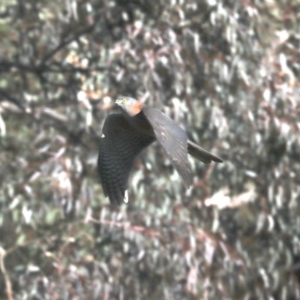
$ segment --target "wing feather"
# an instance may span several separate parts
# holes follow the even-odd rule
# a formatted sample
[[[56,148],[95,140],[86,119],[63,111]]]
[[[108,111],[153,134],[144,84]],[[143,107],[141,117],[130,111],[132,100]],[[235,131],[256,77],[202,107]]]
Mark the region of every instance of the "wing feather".
[[[134,162],[134,160],[138,154],[155,140],[153,137],[142,134],[129,124],[127,120],[120,114],[110,114],[107,118],[104,124],[103,131],[98,158],[98,169],[103,189],[104,194],[109,197],[110,202],[115,205],[119,205],[124,201],[126,192],[128,185],[128,178]]]
[[[144,107],[142,110],[147,119],[152,127],[157,140],[161,144],[176,170],[180,174],[184,181],[184,183],[187,188],[192,184],[192,177],[190,173],[189,168],[187,154],[187,144],[188,138],[186,132],[181,128],[172,120],[167,116],[160,111],[156,109],[148,107]]]

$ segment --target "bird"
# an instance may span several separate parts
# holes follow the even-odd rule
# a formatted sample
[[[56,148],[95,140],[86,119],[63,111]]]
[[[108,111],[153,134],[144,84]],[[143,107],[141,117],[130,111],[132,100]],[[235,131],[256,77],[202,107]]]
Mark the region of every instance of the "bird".
[[[128,203],[128,179],[136,156],[145,148],[156,141],[162,146],[173,165],[182,178],[186,189],[192,185],[192,176],[189,169],[188,160],[188,153],[205,164],[211,163],[212,161],[220,163],[224,161],[221,158],[205,150],[189,139],[186,132],[174,121],[158,109],[146,106],[139,100],[129,97],[121,96],[116,99],[116,103],[121,112],[118,114],[110,114],[106,119],[103,126],[97,165],[100,179],[105,197],[108,197],[111,204],[117,206],[124,202]]]

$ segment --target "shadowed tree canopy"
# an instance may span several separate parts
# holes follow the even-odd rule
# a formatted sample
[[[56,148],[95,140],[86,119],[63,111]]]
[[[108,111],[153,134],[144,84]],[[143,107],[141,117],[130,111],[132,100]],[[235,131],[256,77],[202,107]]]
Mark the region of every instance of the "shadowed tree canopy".
[[[300,51],[299,18],[300,5],[298,0],[280,1],[171,1],[75,0],[61,1],[29,0],[25,1],[5,0],[0,3],[0,270],[0,298],[7,299],[288,299],[299,299],[300,269],[300,187],[299,93]],[[108,116],[118,113],[113,103],[119,94],[142,100],[149,107],[157,109],[176,122],[192,141],[222,158],[224,163],[202,164],[188,155],[192,189],[187,191],[180,176],[160,143],[152,143],[133,163],[130,178],[130,202],[118,208],[110,205],[103,192],[97,171],[97,159],[103,125]]]

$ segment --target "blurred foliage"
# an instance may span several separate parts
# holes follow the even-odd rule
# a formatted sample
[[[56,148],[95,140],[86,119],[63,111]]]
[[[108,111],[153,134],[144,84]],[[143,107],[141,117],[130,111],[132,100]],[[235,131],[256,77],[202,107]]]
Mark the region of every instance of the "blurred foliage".
[[[0,227],[0,298],[21,299],[300,299],[300,83],[300,0],[227,1],[165,0],[160,1],[88,0],[47,1],[43,0],[2,0],[0,4]],[[117,209],[111,207],[103,195],[96,169],[96,162],[102,125],[107,115],[114,110],[113,103],[117,95],[140,97],[149,105],[161,109],[187,129],[192,139],[221,156],[225,163],[206,166],[190,158],[194,181],[193,190],[187,191],[160,147],[152,146],[136,161],[130,183],[130,203]]]

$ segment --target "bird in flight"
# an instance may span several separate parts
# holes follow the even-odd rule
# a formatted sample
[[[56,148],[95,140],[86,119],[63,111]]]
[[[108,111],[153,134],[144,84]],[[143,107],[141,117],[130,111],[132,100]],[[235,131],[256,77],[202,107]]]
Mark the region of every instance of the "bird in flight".
[[[177,171],[181,176],[186,187],[189,188],[192,183],[192,176],[189,170],[187,153],[208,165],[211,161],[218,162],[222,162],[222,159],[210,153],[188,139],[187,133],[181,128],[171,119],[163,113],[157,109],[145,106],[138,100],[128,97],[118,97],[116,103],[121,110],[121,114],[110,114],[105,121],[103,128],[98,158],[98,169],[104,193],[106,197],[108,196],[111,204],[115,205],[119,205],[123,202],[128,202],[128,196],[127,192],[128,178],[136,156],[145,148],[157,140],[163,148]]]

